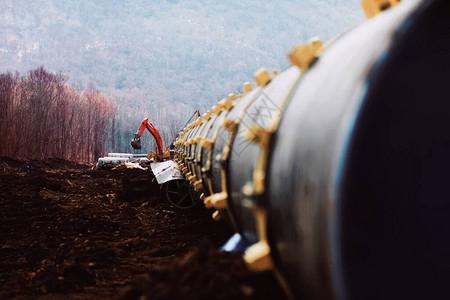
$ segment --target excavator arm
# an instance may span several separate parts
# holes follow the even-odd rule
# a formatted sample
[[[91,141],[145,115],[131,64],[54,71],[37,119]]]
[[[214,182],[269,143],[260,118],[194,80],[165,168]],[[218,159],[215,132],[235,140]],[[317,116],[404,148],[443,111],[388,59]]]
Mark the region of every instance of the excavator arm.
[[[163,141],[159,132],[154,125],[150,122],[149,122],[148,118],[144,118],[140,125],[139,129],[137,130],[133,139],[131,142],[131,146],[135,149],[141,149],[141,143],[140,139],[145,130],[146,128],[154,138],[156,142],[157,152],[157,156],[158,160],[162,160],[163,156]]]

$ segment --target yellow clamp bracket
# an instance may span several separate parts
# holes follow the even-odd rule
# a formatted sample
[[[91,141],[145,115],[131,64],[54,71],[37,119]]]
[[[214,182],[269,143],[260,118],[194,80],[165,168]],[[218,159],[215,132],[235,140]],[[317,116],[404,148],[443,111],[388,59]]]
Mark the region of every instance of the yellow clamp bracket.
[[[204,204],[206,208],[225,209],[229,206],[227,202],[228,198],[228,194],[226,192],[222,192],[220,193],[216,193],[209,196],[204,199]]]
[[[236,130],[238,123],[237,121],[225,118],[222,126],[228,130],[228,131],[232,132]]]
[[[192,184],[194,188],[195,191],[200,191],[202,188],[203,187],[202,180],[198,180],[192,183]]]
[[[203,115],[203,119],[207,121],[209,121],[211,118],[211,112],[209,111],[205,112]]]
[[[268,243],[267,234],[267,217],[266,210],[260,206],[256,205],[252,208],[256,224],[256,228],[259,240],[256,244],[254,244],[247,249],[244,254],[244,259],[248,266],[250,270],[257,271],[264,271],[268,270],[273,269],[274,265],[271,256],[271,251],[270,247]]]
[[[298,67],[303,70],[308,69],[312,62],[319,57],[320,54],[323,49],[323,45],[322,41],[318,38],[313,38],[306,44],[300,44],[294,47],[289,54],[289,58],[292,64]]]
[[[214,112],[215,114],[219,114],[221,112],[225,109],[226,109],[226,98],[223,98],[225,99],[222,99],[216,104],[216,108]]]
[[[236,95],[234,93],[230,93],[224,102],[224,108],[226,111],[230,111],[234,104],[234,100],[236,99]]]
[[[247,93],[251,91],[252,91],[253,88],[250,82],[244,82],[242,90],[243,90],[243,93]]]
[[[258,272],[269,270],[273,268],[273,263],[270,254],[270,248],[266,240],[257,242],[259,243],[254,244],[247,249],[244,254],[244,260],[249,268],[250,270]]]
[[[221,103],[220,102],[220,100],[218,104],[215,105],[211,108],[211,112],[217,115],[220,111],[221,113],[222,107],[219,103]]]
[[[374,17],[384,11],[398,4],[399,4],[400,0],[361,0],[361,4],[366,15],[369,19]]]
[[[187,176],[189,174],[190,174],[192,173],[188,173],[188,174],[186,174],[187,180],[190,182],[195,182],[196,176],[195,175],[191,175]]]
[[[254,124],[248,128],[244,133],[244,138],[248,140],[249,141],[260,144],[263,146],[267,145],[268,142],[271,135],[271,131],[256,124]]]
[[[223,98],[225,99],[221,99],[220,102],[219,100],[217,104],[221,112],[222,111],[225,109],[226,102],[226,98]]]
[[[262,68],[257,71],[256,71],[254,75],[256,83],[258,86],[263,87],[267,85],[270,81],[272,79],[267,69],[263,68]]]
[[[210,139],[204,138],[202,138],[199,143],[200,143],[201,146],[206,149],[210,150],[212,147],[214,143],[214,141]]]
[[[187,179],[191,184],[195,181],[196,177],[196,176],[191,173],[193,172],[188,172],[185,176]]]
[[[196,127],[197,126],[198,126],[202,124],[204,120],[201,118],[197,118],[194,123]]]
[[[196,137],[192,139],[192,144],[200,144],[202,139],[202,137],[200,136],[196,136]]]

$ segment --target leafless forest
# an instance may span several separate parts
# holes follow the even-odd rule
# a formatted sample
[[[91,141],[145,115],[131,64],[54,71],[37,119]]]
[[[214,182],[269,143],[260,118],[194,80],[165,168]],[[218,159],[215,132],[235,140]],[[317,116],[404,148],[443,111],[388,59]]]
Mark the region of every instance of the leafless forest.
[[[114,107],[108,98],[103,95],[92,86],[84,90],[77,89],[67,84],[67,78],[60,74],[52,74],[41,67],[21,76],[19,73],[5,73],[0,75],[0,156],[6,156],[18,158],[35,159],[58,158],[81,162],[92,162],[105,151],[114,113]]]

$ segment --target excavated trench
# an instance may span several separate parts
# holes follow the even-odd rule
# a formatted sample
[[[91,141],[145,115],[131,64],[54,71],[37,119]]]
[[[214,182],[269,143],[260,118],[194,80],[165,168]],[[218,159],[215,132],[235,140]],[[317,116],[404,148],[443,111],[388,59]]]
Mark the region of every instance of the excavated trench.
[[[0,157],[0,299],[232,299],[282,299],[280,292],[269,274],[256,275],[248,272],[239,254],[223,253],[217,250],[229,235],[224,225],[211,220],[210,212],[199,206],[188,210],[175,209],[161,199],[159,188],[151,172],[135,169],[114,170],[110,169],[94,170],[89,166],[57,160],[37,161],[22,161]]]

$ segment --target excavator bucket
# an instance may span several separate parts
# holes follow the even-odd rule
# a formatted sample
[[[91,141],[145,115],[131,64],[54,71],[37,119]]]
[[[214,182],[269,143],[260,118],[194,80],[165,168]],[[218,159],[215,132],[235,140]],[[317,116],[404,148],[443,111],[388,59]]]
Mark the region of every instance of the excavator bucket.
[[[133,139],[132,141],[131,139],[131,145],[133,148],[134,149],[139,149],[137,150],[141,149],[141,142],[140,138],[135,136]]]

